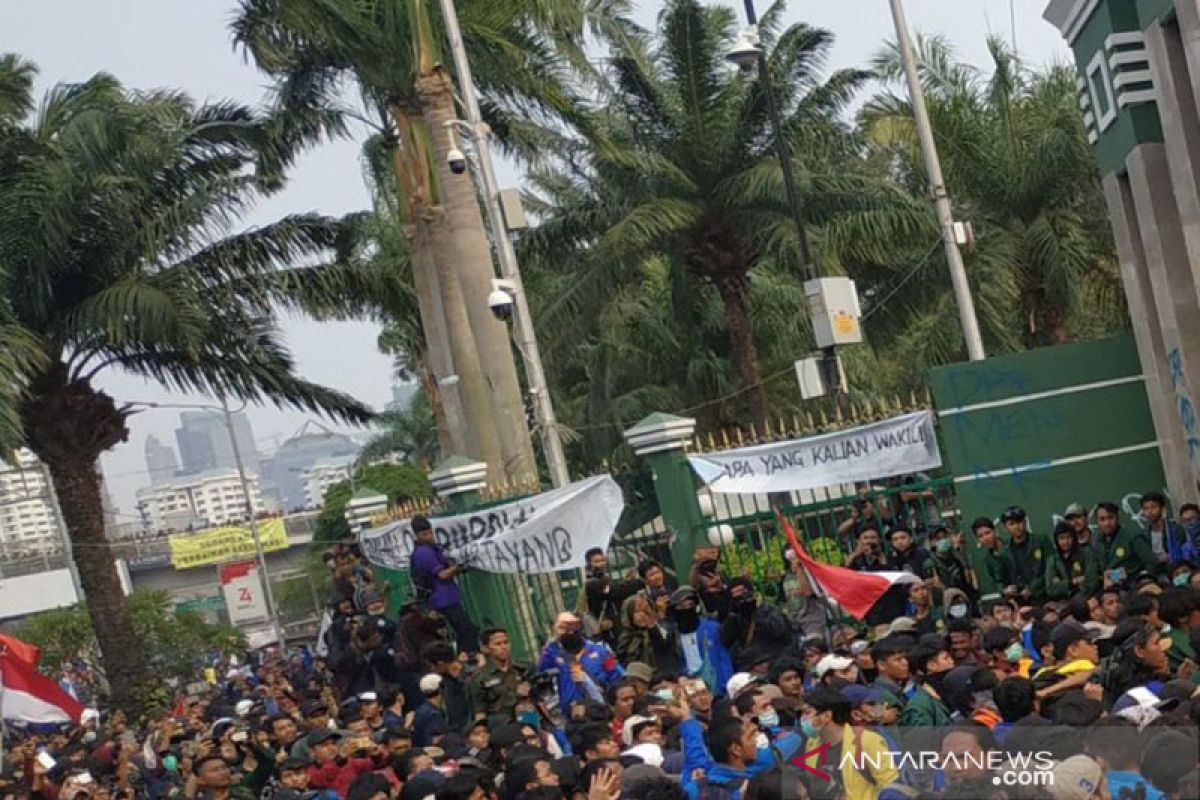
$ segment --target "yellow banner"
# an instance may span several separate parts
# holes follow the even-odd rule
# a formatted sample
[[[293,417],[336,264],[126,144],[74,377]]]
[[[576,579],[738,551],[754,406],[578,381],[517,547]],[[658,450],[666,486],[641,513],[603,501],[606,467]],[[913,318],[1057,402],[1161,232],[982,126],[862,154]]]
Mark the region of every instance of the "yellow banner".
[[[253,557],[255,553],[253,536],[249,527],[223,527],[194,533],[174,534],[169,537],[171,565],[177,569],[185,569],[198,566],[218,564],[230,560]],[[289,545],[282,517],[257,522],[261,547],[264,552],[284,549]]]

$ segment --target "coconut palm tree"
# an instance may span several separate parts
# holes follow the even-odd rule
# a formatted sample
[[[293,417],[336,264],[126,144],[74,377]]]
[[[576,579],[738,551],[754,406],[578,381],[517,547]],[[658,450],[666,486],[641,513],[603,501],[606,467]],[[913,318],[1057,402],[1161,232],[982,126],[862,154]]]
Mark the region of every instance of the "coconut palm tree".
[[[197,104],[174,91],[131,92],[103,73],[81,84],[52,87],[32,116],[31,65],[9,57],[0,66],[0,284],[0,387],[0,450],[26,445],[47,464],[58,498],[117,708],[137,710],[148,677],[104,532],[98,456],[128,438],[127,420],[137,409],[107,394],[95,382],[103,372],[115,368],[177,390],[295,407],[349,421],[368,420],[370,411],[347,395],[300,379],[275,325],[275,310],[312,304],[329,314],[368,294],[350,263],[331,259],[349,237],[341,221],[310,214],[286,217],[264,227],[234,232],[239,217],[261,197],[282,185],[275,168],[291,155],[270,136],[271,126],[249,109],[232,103]]]
[[[606,298],[642,312],[646,297],[621,296],[632,286],[663,287],[657,298],[680,324],[670,324],[671,334],[626,341],[632,352],[674,340],[680,342],[682,388],[704,386],[699,398],[711,400],[733,394],[733,402],[716,401],[722,411],[762,425],[769,416],[760,349],[764,332],[774,329],[794,335],[781,352],[793,360],[808,349],[797,232],[787,202],[775,149],[775,132],[757,75],[742,75],[725,60],[738,26],[732,10],[691,0],[670,0],[660,15],[654,40],[646,46],[635,40],[616,48],[611,63],[613,89],[603,96],[604,111],[588,144],[564,153],[560,163],[534,174],[530,207],[544,223],[527,237],[526,252],[566,273],[545,314],[566,311],[606,343],[618,326],[599,317],[611,308]],[[823,229],[832,220],[868,214],[903,201],[902,194],[862,168],[859,144],[839,116],[867,74],[853,69],[822,74],[833,36],[803,24],[782,28],[783,3],[776,3],[762,17],[760,29],[784,122],[783,133],[795,155],[801,193],[824,273],[841,272],[837,249],[825,247]],[[765,300],[785,290],[790,304],[773,309]],[[721,312],[714,321],[721,340],[713,342],[712,299],[719,300]],[[648,367],[662,376],[666,364],[652,359]],[[611,346],[594,354],[621,352]],[[780,312],[769,323],[767,311]],[[554,321],[543,329],[560,329]]]
[[[918,42],[920,70],[946,178],[958,218],[972,222],[976,240],[967,260],[984,335],[991,352],[1010,351],[1107,333],[1127,326],[1116,259],[1098,175],[1078,104],[1073,70],[1060,66],[1032,72],[998,39],[989,42],[993,63],[990,75],[955,60],[952,49],[940,38],[924,38]],[[870,324],[898,362],[908,364],[912,372],[958,358],[963,346],[942,258],[909,232],[884,230],[874,239],[880,249],[873,268],[863,261],[859,287],[891,294]],[[925,172],[906,94],[887,91],[867,103],[858,116],[863,135],[873,148],[872,157],[918,198],[926,192]],[[877,56],[874,65],[884,79],[899,85],[903,77],[894,45]]]
[[[439,449],[431,404],[423,391],[415,394],[406,407],[392,407],[378,414],[376,421],[382,431],[369,441],[359,453],[358,460],[359,464],[368,464],[374,461],[396,455],[427,470],[431,469],[439,455]]]
[[[243,0],[233,28],[236,41],[247,49],[261,69],[277,79],[279,104],[302,131],[344,133],[345,116],[337,88],[354,83],[370,116],[396,147],[393,162],[425,338],[439,383],[455,374],[467,430],[459,437],[478,459],[488,462],[496,476],[526,479],[535,468],[508,331],[489,312],[486,301],[494,271],[475,186],[469,178],[452,174],[447,165],[451,141],[447,127],[458,120],[441,22],[431,3],[400,0]],[[491,127],[511,146],[525,145],[526,154],[548,135],[537,123],[552,115],[570,115],[574,102],[565,87],[566,64],[587,65],[581,42],[585,31],[622,30],[620,0],[552,0],[469,0],[459,4],[461,24]]]

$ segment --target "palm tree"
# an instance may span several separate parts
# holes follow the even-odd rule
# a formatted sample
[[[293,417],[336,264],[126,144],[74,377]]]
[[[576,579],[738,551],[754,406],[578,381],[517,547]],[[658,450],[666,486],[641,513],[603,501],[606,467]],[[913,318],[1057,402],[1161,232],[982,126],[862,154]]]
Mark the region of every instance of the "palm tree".
[[[277,79],[279,103],[303,131],[344,133],[344,109],[338,105],[337,86],[352,80],[372,117],[396,148],[393,162],[426,344],[439,382],[455,374],[468,429],[460,439],[499,476],[523,479],[536,472],[508,331],[489,312],[486,301],[494,271],[474,184],[449,170],[446,157],[451,145],[446,126],[456,121],[453,80],[445,65],[439,18],[429,10],[431,3],[400,0],[243,0],[233,27],[236,41],[247,49],[261,69]],[[571,0],[477,0],[460,4],[461,25],[493,128],[513,146],[546,134],[535,122],[549,114],[570,114],[573,101],[564,87],[564,62],[586,65],[581,43],[585,29],[619,28],[620,1],[598,0],[584,4]]]
[[[276,144],[262,118],[233,103],[196,104],[176,91],[130,92],[104,73],[78,85],[60,85],[50,90],[32,117],[31,65],[10,57],[0,62],[0,107],[5,108],[0,137],[0,321],[3,327],[0,449],[27,445],[47,464],[59,499],[116,707],[134,711],[145,697],[148,679],[104,531],[98,457],[128,437],[127,419],[136,411],[95,386],[98,375],[113,367],[178,390],[296,407],[350,421],[368,420],[370,411],[347,395],[300,379],[275,327],[276,308],[312,304],[329,311],[351,305],[365,293],[348,262],[326,263],[338,246],[350,243],[341,221],[314,215],[289,216],[261,228],[231,233],[241,213],[282,183],[275,168],[291,155]]]
[[[975,234],[975,253],[966,255],[981,323],[990,352],[1004,352],[1101,334],[1126,327],[1119,275],[1101,189],[1077,100],[1074,71],[1062,66],[1031,72],[1000,40],[989,41],[994,68],[990,76],[957,61],[944,40],[926,37],[918,43],[920,70],[946,178],[959,218],[971,221]],[[962,348],[953,299],[944,279],[945,267],[931,236],[900,230],[883,230],[875,240],[881,251],[860,261],[856,273],[861,288],[891,295],[870,323],[878,342],[887,341],[892,360],[906,365],[909,382],[924,368],[958,358]],[[926,193],[924,171],[907,97],[885,92],[865,105],[858,119],[875,159],[917,198]],[[902,79],[897,51],[892,46],[874,60],[881,77],[896,83]]]
[[[526,250],[546,263],[569,265],[552,309],[566,309],[591,321],[609,307],[602,299],[626,304],[646,299],[620,295],[643,282],[679,322],[652,341],[628,341],[633,350],[678,340],[691,386],[703,385],[708,399],[735,393],[737,402],[759,426],[767,420],[769,404],[760,351],[767,291],[785,290],[793,304],[780,322],[796,335],[789,344],[791,361],[807,348],[796,229],[787,204],[775,151],[775,134],[758,77],[739,74],[725,59],[738,24],[728,8],[702,5],[698,0],[671,0],[658,18],[657,37],[647,48],[632,40],[617,48],[612,59],[612,90],[602,97],[606,110],[590,143],[564,155],[563,163],[535,173],[531,207],[545,223],[529,237]],[[799,24],[780,30],[783,3],[777,3],[762,16],[760,28],[784,121],[783,133],[795,154],[806,212],[821,246],[821,227],[842,216],[869,213],[896,193],[877,189],[878,180],[858,169],[858,145],[839,115],[867,74],[856,70],[836,71],[822,79],[822,66],[832,44],[830,33]],[[711,298],[721,301],[716,328],[722,341],[712,342]],[[592,327],[601,342],[611,342],[612,320]],[[822,267],[835,273],[841,266],[828,256]],[[651,360],[647,367],[662,375],[664,362]],[[596,350],[596,356],[621,352],[610,347]]]
[[[414,396],[406,407],[389,408],[378,415],[375,421],[383,430],[368,442],[359,453],[358,461],[361,465],[394,455],[398,455],[410,462],[430,470],[438,457],[439,449],[431,404],[422,390]]]

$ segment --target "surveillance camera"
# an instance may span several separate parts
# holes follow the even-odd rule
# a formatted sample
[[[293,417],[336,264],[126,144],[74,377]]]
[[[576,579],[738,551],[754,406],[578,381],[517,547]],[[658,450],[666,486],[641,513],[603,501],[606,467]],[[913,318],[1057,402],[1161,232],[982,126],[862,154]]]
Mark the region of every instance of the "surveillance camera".
[[[495,289],[488,295],[488,306],[493,315],[499,320],[503,322],[508,322],[512,318],[515,305],[514,298],[507,292],[500,289]]]
[[[740,32],[733,47],[726,56],[727,60],[733,63],[743,72],[749,72],[753,70],[763,56],[763,51],[760,45],[757,30],[753,29],[748,29]]]
[[[456,175],[460,175],[467,171],[467,160],[463,152],[456,148],[452,148],[447,155],[447,163],[452,173]]]

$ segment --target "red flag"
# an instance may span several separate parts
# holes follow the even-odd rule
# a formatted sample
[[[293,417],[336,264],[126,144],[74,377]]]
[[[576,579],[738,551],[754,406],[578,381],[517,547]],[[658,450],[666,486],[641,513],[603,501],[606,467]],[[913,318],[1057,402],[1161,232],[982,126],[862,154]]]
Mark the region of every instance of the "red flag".
[[[37,666],[40,660],[41,651],[39,647],[4,634],[0,634],[0,652],[8,652],[33,667]]]
[[[780,527],[784,532],[798,560],[805,569],[811,580],[821,592],[831,597],[848,613],[858,619],[863,619],[875,603],[894,585],[919,582],[920,578],[910,573],[897,571],[861,572],[846,568],[824,564],[813,559],[802,546],[791,523],[777,509],[776,514]]]
[[[0,653],[0,715],[5,719],[20,720],[33,723],[78,722],[84,710],[83,706],[66,692],[52,679],[37,672],[33,666],[9,652]]]

